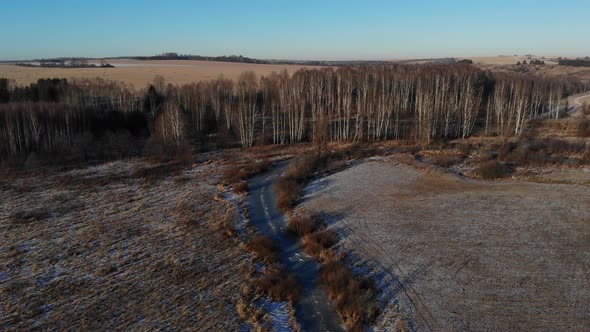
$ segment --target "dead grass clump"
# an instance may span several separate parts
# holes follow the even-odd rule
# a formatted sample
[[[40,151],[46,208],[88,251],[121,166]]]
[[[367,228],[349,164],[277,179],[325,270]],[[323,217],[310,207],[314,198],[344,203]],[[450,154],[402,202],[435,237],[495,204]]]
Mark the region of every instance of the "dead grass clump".
[[[222,183],[226,185],[244,180],[255,175],[265,171],[272,165],[271,161],[267,159],[262,159],[264,160],[250,162],[244,165],[239,165],[228,168],[222,173]]]
[[[250,242],[247,246],[249,251],[261,260],[269,264],[276,262],[278,258],[278,253],[272,239],[268,237],[257,235],[252,238]]]
[[[454,156],[453,156],[442,154],[435,156],[432,161],[433,164],[438,166],[441,167],[447,168],[452,166],[458,163],[460,160]]]
[[[93,188],[104,187],[113,184],[113,183],[125,180],[125,176],[118,174],[111,174],[96,176],[85,177],[81,176],[74,176],[67,174],[66,175],[56,176],[54,179],[56,184],[59,188],[74,187]]]
[[[162,179],[168,176],[179,176],[182,172],[183,164],[174,162],[175,163],[170,163],[153,166],[141,167],[134,167],[131,176],[133,178],[138,178],[151,180],[155,180]]]
[[[333,231],[329,230],[323,230],[307,234],[302,237],[301,241],[303,249],[307,254],[318,259],[322,258],[327,256],[322,254],[334,245],[337,241],[337,236]]]
[[[457,151],[461,153],[464,157],[468,156],[471,152],[473,148],[473,145],[470,143],[460,143],[455,145],[455,147]]]
[[[257,308],[252,304],[247,302],[240,298],[236,304],[236,311],[241,319],[249,322],[256,327],[260,327],[260,323],[264,315],[263,311]]]
[[[257,291],[268,296],[272,299],[278,301],[295,301],[298,297],[300,293],[297,281],[294,275],[289,273],[282,267],[271,266],[271,267],[266,268],[261,276],[253,280],[253,284]]]
[[[182,185],[189,182],[192,179],[188,176],[181,176],[183,175],[175,177],[173,179],[174,184],[178,185]]]
[[[166,144],[160,139],[154,136],[152,136],[145,144],[143,153],[150,161],[160,163],[176,162],[185,163],[191,163],[193,159],[192,148],[188,142],[183,140],[180,145],[172,144]]]
[[[487,179],[494,179],[499,178],[504,176],[506,172],[505,165],[500,162],[493,160],[482,162],[476,170],[477,175],[482,178]]]
[[[340,262],[334,261],[323,265],[320,272],[320,276],[322,284],[330,299],[334,304],[344,323],[351,329],[361,329],[363,324],[370,325],[378,315],[378,310],[374,304],[374,300],[377,294],[377,290],[373,282],[369,280],[359,280],[344,266]]]
[[[516,142],[507,142],[491,147],[497,151],[497,159],[506,162],[514,163],[520,166],[558,164],[576,165],[580,163],[579,155],[583,155],[586,151],[586,143],[580,140],[569,140],[551,137],[542,139],[529,137],[525,137]]]
[[[320,167],[323,162],[325,161],[326,157],[322,157],[321,153],[312,153],[294,162],[292,166],[288,169],[287,175],[291,177],[294,181],[300,184],[304,183],[315,174]]]
[[[582,119],[584,120],[580,120],[577,124],[576,133],[577,131],[577,136],[582,137],[590,137],[590,120],[588,119]]]
[[[48,210],[44,208],[39,208],[25,211],[18,211],[13,213],[9,216],[9,220],[14,224],[25,224],[42,221],[47,219],[51,216]]]
[[[413,155],[415,155],[422,151],[422,147],[418,145],[410,145],[408,146],[404,146],[401,148],[401,152],[403,153],[407,153]]]
[[[217,208],[209,212],[210,217],[206,220],[210,226],[211,229],[215,231],[220,232],[227,238],[232,237],[236,234],[233,221],[232,209],[223,208],[225,209]]]
[[[552,154],[558,154],[562,153],[573,154],[581,153],[585,152],[586,148],[586,144],[582,141],[569,141],[562,139],[553,138],[549,138],[544,141],[548,152]]]
[[[277,206],[280,210],[284,212],[290,212],[293,208],[301,198],[302,194],[302,185],[297,182],[296,178],[287,174],[287,175],[280,178],[276,181],[274,189],[277,194]]]
[[[302,215],[295,215],[289,218],[288,226],[288,230],[296,235],[301,236],[308,234],[314,231],[316,224],[313,217],[306,214]]]
[[[227,184],[234,182],[239,181],[246,178],[247,174],[246,170],[241,166],[232,166],[224,171],[222,175],[223,177],[223,181],[226,185]]]
[[[303,187],[310,181],[317,172],[321,171],[334,172],[341,169],[345,166],[345,160],[351,159],[364,158],[377,153],[377,149],[359,145],[354,145],[349,148],[333,152],[317,152],[310,153],[295,161],[288,170],[287,173],[278,180],[275,185],[275,189],[277,196],[277,207],[284,212],[291,212],[295,205],[298,203],[302,196]]]
[[[301,199],[303,188],[310,180],[317,171],[328,164],[329,154],[311,153],[294,162],[285,175],[279,178],[275,184],[274,188],[277,195],[277,207],[284,212],[290,212]]]
[[[247,181],[242,181],[244,180],[237,182],[232,184],[232,189],[235,193],[240,194],[242,194],[247,193],[249,188],[248,185]]]

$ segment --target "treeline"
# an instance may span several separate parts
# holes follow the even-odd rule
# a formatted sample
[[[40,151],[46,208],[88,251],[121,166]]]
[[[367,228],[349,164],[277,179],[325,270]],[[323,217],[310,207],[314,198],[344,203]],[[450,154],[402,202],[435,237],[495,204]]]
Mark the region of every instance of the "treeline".
[[[11,166],[19,166],[27,162],[47,161],[52,162],[74,162],[113,159],[136,155],[141,152],[150,133],[149,119],[143,111],[151,108],[150,104],[143,105],[144,98],[121,83],[105,81],[100,79],[69,82],[64,79],[43,79],[27,86],[12,85],[8,79],[0,79],[0,161]],[[152,98],[154,103],[161,100]]]
[[[243,75],[237,83],[221,80],[184,87],[169,87],[167,112],[187,113],[191,115],[191,125],[194,132],[210,133],[211,128],[225,128],[235,133],[243,146],[252,146],[258,138],[276,144],[285,144],[306,141],[320,142],[333,141],[370,141],[392,139],[411,139],[428,140],[469,137],[477,128],[489,135],[520,135],[527,127],[531,120],[549,114],[558,118],[561,100],[566,94],[584,89],[579,83],[512,75],[496,75],[466,66],[367,66],[318,69],[303,69],[290,76],[285,72],[257,79],[252,75]]]
[[[110,64],[106,63],[102,63],[98,65],[94,64],[84,63],[76,63],[72,62],[68,63],[64,62],[40,62],[38,65],[33,63],[16,63],[16,66],[39,68],[37,67],[48,68],[73,68],[71,69],[78,68],[114,68],[114,66]]]
[[[567,66],[584,67],[590,67],[590,59],[585,58],[587,59],[560,59],[558,62],[559,65]]]
[[[268,64],[271,62],[268,61],[245,57],[241,55],[221,56],[209,56],[191,55],[189,54],[185,55],[179,54],[172,52],[151,56],[137,56],[131,57],[131,59],[138,60],[191,60],[208,61],[231,62],[243,63],[260,64]]]
[[[189,148],[191,143],[215,142],[219,146],[231,146],[235,143],[245,147],[257,144],[287,144],[308,141],[322,144],[332,141],[347,141],[352,142],[400,139],[434,140],[467,137],[478,131],[488,135],[521,135],[533,119],[544,117],[559,117],[561,98],[587,88],[578,82],[547,79],[510,74],[495,74],[464,65],[391,65],[387,66],[362,66],[316,69],[302,69],[290,76],[285,72],[258,79],[252,72],[245,72],[236,82],[222,79],[179,86],[165,83],[161,78],[145,89],[136,91],[123,84],[101,80],[43,80],[25,87],[11,85],[7,80],[0,80],[0,100],[6,104],[0,107],[0,157],[18,156],[22,159],[33,153],[81,149],[92,150],[92,142],[116,135],[128,137],[125,141],[139,141],[146,146],[145,150],[157,154]],[[120,155],[121,148],[117,145],[114,149]]]

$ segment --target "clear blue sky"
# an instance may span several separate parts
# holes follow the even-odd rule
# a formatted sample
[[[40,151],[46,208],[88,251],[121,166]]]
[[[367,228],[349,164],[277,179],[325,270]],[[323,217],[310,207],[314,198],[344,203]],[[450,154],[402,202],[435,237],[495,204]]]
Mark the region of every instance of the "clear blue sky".
[[[77,0],[2,0],[0,4],[0,59],[23,59],[64,56],[98,57],[128,55],[150,55],[165,52],[217,55],[239,54],[259,58],[304,59],[379,59],[517,54],[534,54],[576,56],[590,55],[590,0],[545,1],[499,0],[480,1],[424,0],[368,0],[364,1],[302,0],[238,0],[234,1],[114,0],[93,1]]]

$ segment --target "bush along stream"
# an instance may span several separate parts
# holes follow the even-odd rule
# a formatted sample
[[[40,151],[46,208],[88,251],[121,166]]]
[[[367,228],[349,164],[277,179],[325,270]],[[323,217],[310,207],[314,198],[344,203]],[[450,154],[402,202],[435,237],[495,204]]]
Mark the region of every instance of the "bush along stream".
[[[319,284],[320,274],[326,273],[319,262],[305,254],[298,238],[288,231],[288,224],[284,215],[277,207],[277,203],[273,189],[273,184],[289,166],[286,161],[278,164],[270,170],[253,177],[248,182],[249,193],[248,198],[248,208],[251,225],[257,229],[260,235],[252,239],[248,247],[268,264],[275,262],[280,263],[269,266],[255,283],[256,288],[275,300],[283,301],[289,300],[294,302],[296,321],[303,331],[344,331],[341,320],[330,300],[330,296]]]
[[[337,152],[317,152],[306,155],[293,162],[283,175],[279,177],[274,188],[277,198],[277,207],[288,216],[287,231],[299,239],[290,241],[298,242],[304,252],[315,260],[312,264],[319,265],[319,281],[313,275],[305,282],[319,283],[331,302],[332,307],[337,311],[342,322],[349,330],[361,330],[372,325],[379,314],[377,302],[378,291],[372,279],[353,274],[343,262],[346,254],[339,253],[331,249],[338,241],[336,233],[328,229],[320,217],[299,213],[295,213],[294,209],[301,199],[304,188],[318,172],[331,172],[344,168],[345,160],[366,157],[375,151],[354,147],[346,150]]]

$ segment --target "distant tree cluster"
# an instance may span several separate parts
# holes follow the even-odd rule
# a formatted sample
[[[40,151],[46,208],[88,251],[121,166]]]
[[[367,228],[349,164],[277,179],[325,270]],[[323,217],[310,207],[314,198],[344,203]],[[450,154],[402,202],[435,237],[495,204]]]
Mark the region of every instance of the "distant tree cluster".
[[[564,66],[584,67],[590,67],[590,58],[586,57],[587,58],[581,58],[573,60],[574,59],[559,59],[558,64]]]
[[[400,139],[432,140],[469,137],[477,130],[489,135],[521,135],[533,119],[549,115],[558,117],[560,100],[568,94],[588,88],[577,81],[566,81],[509,74],[494,74],[469,66],[445,65],[389,65],[385,66],[356,66],[316,69],[301,69],[290,76],[286,71],[258,79],[253,72],[243,73],[237,82],[225,79],[181,85],[166,85],[162,77],[154,80],[154,84],[140,91],[132,90],[124,84],[97,79],[72,81],[60,80],[42,80],[25,87],[12,86],[8,80],[0,80],[0,116],[0,157],[19,156],[23,158],[34,152],[47,152],[68,149],[96,156],[90,147],[94,145],[105,146],[104,139],[113,144],[112,135],[120,135],[122,142],[139,141],[166,149],[172,149],[212,139],[220,146],[238,144],[244,147],[260,144],[288,144],[307,141],[320,144],[331,141],[355,142]],[[115,149],[118,156],[124,149],[117,145]]]
[[[517,62],[517,66],[526,65],[528,64],[533,65],[545,65],[545,60],[533,59],[529,61],[531,62],[526,63],[528,62],[525,59],[522,63],[519,61]]]
[[[185,55],[179,54],[172,52],[168,52],[153,56],[140,56],[132,57],[132,59],[139,60],[191,60],[208,61],[231,62],[243,63],[264,64],[272,63],[264,60],[261,60],[245,57],[241,55],[221,56],[212,56],[188,55],[190,54]]]
[[[64,79],[39,79],[38,81],[27,86],[15,86],[11,88],[7,79],[0,79],[0,95],[5,95],[5,98],[0,97],[0,101],[5,102],[18,102],[22,101],[43,102],[60,102],[68,90],[68,82]],[[1,82],[7,82],[4,84]]]
[[[16,66],[29,67],[33,67],[54,68],[114,68],[114,66],[108,63],[103,62],[98,65],[94,64],[90,64],[85,60],[81,60],[73,59],[75,60],[65,61],[62,60],[58,61],[41,61],[38,65],[33,63],[17,63]]]

